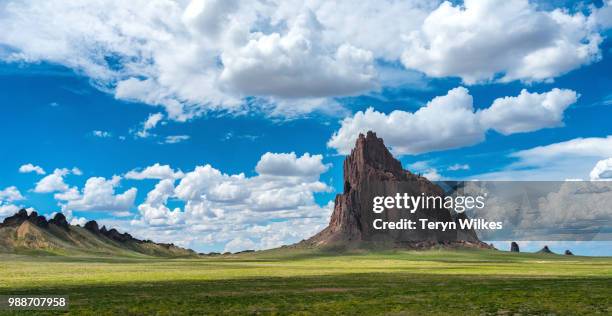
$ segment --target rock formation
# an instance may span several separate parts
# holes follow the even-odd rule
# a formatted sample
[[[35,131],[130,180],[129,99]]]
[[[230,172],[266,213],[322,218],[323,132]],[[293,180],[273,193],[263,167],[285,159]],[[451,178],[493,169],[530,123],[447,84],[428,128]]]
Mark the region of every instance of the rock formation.
[[[537,252],[538,253],[551,254],[553,253],[546,244],[542,249]]]
[[[33,211],[28,215],[27,210],[23,209],[11,216],[6,217],[0,225],[0,252],[9,252],[21,249],[38,250],[52,252],[59,251],[63,253],[70,252],[74,253],[119,254],[139,253],[147,255],[171,257],[176,256],[191,256],[196,254],[191,250],[178,247],[172,244],[162,243],[156,243],[149,240],[140,240],[125,232],[121,233],[113,228],[107,230],[104,226],[99,229],[96,221],[89,221],[82,227],[70,225],[62,213],[55,214],[53,218],[49,220]]]
[[[69,230],[69,224],[67,221],[65,216],[61,213],[57,213],[50,221],[49,219],[49,224],[53,224],[65,230]]]
[[[569,250],[565,250],[564,254],[566,255],[570,255],[570,256],[574,254],[568,249]]]
[[[421,248],[441,244],[460,244],[488,248],[489,246],[479,241],[473,230],[452,229],[445,231],[440,230],[420,229],[419,219],[424,218],[433,221],[452,222],[465,217],[465,215],[455,213],[443,208],[433,209],[422,209],[412,214],[408,210],[395,208],[387,209],[379,214],[373,212],[373,197],[378,196],[393,196],[406,193],[412,196],[444,196],[445,192],[437,185],[425,178],[403,169],[401,163],[393,157],[382,140],[371,131],[366,135],[360,134],[350,155],[346,157],[343,168],[344,174],[344,192],[336,196],[334,210],[327,228],[301,244],[311,246],[323,246],[341,244],[360,244],[367,243],[397,247]],[[373,227],[373,222],[376,218],[391,222],[406,219],[418,222],[417,229],[411,230],[378,230]]]
[[[513,241],[511,244],[510,251],[513,252],[518,252],[516,253],[520,252],[519,245],[515,242]]]
[[[85,223],[84,228],[95,234],[99,233],[99,228],[97,222],[93,220],[92,220]]]
[[[16,227],[22,224],[23,222],[28,221],[35,225],[43,228],[48,226],[48,223],[44,216],[39,216],[36,211],[32,211],[29,215],[25,209],[22,209],[13,215],[5,218],[2,224],[0,224],[0,227],[10,227],[8,226]]]

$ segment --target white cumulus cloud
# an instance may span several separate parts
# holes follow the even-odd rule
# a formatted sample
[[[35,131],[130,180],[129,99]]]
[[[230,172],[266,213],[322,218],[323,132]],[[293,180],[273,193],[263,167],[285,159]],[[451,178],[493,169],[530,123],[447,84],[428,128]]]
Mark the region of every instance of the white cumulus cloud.
[[[168,165],[163,165],[156,163],[141,170],[132,170],[125,174],[125,178],[128,179],[140,180],[147,179],[176,179],[180,178],[184,176],[183,172],[179,170],[176,171]]]
[[[590,174],[590,179],[595,181],[602,180],[612,181],[612,158],[602,160],[598,161],[591,171]]]
[[[301,157],[297,157],[295,153],[274,153],[266,152],[260,159],[255,168],[258,173],[262,175],[283,176],[315,176],[317,177],[329,169],[330,165],[322,163],[323,155],[311,155],[308,153],[303,154]]]
[[[55,194],[55,198],[59,200],[63,211],[106,211],[113,212],[129,210],[133,206],[136,196],[137,188],[130,188],[122,193],[116,194],[115,190],[118,186],[121,179],[119,176],[113,176],[110,180],[102,177],[92,177],[87,180],[84,187],[81,192],[77,188],[73,188],[63,193]]]
[[[420,70],[433,77],[459,76],[468,84],[497,79],[504,81],[518,80],[535,81],[549,80],[600,58],[599,44],[603,41],[595,21],[580,13],[571,14],[564,10],[542,11],[526,0],[509,1],[499,0],[467,0],[460,4],[455,5],[450,2],[444,2],[425,19],[419,30],[412,32],[405,37],[406,47],[402,57],[402,62],[406,67]]]
[[[481,120],[482,124],[499,132],[506,135],[522,132],[529,132],[544,128],[562,126],[564,112],[569,106],[577,101],[578,97],[576,91],[555,88],[546,93],[530,93],[524,88],[517,97],[506,97],[496,99],[491,106],[481,112]]]
[[[62,168],[57,168],[50,174],[46,176],[37,182],[33,192],[42,193],[63,192],[69,189],[68,185],[64,182],[64,177],[69,174],[80,175],[82,174],[81,170],[76,167],[72,169]]]
[[[42,175],[46,174],[45,170],[42,167],[29,163],[21,166],[20,165],[19,172],[22,173],[26,173],[33,172],[37,174]]]
[[[492,128],[506,135],[558,126],[563,123],[563,111],[577,100],[577,93],[571,90],[554,89],[545,93],[530,93],[524,90],[516,97],[497,98],[490,107],[479,111],[474,110],[473,99],[465,87],[451,89],[446,95],[434,98],[414,113],[398,110],[387,114],[368,108],[365,112],[360,111],[344,119],[339,130],[335,132],[328,142],[328,146],[335,149],[342,154],[348,154],[353,147],[358,135],[371,130],[377,133],[396,154],[416,154],[456,148],[473,145],[484,140],[486,131]]]
[[[14,186],[10,186],[2,190],[0,190],[0,201],[12,202],[15,201],[23,200],[25,199],[22,195],[20,191]]]
[[[268,153],[263,155],[258,166],[265,166],[256,176],[248,177],[243,174],[227,174],[209,165],[197,166],[178,181],[171,178],[160,180],[148,194],[146,200],[138,206],[140,217],[130,221],[130,225],[141,229],[158,230],[192,245],[199,243],[212,242],[226,244],[237,238],[248,238],[253,242],[252,249],[263,249],[298,241],[315,233],[324,227],[328,220],[333,203],[322,207],[315,202],[314,194],[318,192],[326,192],[331,189],[319,180],[320,175],[329,168],[321,161],[322,155],[304,155]],[[233,251],[244,250],[243,246],[228,244]],[[281,229],[285,225],[289,225],[292,229]],[[170,203],[180,206],[170,207]],[[276,159],[282,161],[278,165]]]
[[[465,83],[499,80],[547,81],[599,59],[602,34],[609,26],[610,2],[599,9],[574,13],[560,9],[545,11],[526,1],[469,0],[461,4],[421,0],[399,1],[390,0],[338,1],[231,1],[209,0],[176,1],[158,0],[95,0],[85,2],[10,0],[4,3],[0,23],[0,44],[9,48],[0,58],[9,62],[48,62],[60,64],[76,70],[91,78],[94,85],[122,100],[141,102],[164,109],[167,119],[181,121],[212,111],[238,113],[261,111],[274,116],[291,116],[316,111],[340,113],[335,97],[368,93],[390,82],[378,61],[400,62],[409,70],[404,73],[422,72],[432,77],[460,76]]]

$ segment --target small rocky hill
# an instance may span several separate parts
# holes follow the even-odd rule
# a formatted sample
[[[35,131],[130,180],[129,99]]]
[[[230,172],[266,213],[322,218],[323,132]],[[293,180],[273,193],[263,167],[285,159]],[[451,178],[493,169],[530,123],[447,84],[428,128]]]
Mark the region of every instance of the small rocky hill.
[[[404,209],[388,209],[380,214],[373,213],[373,197],[378,196],[394,196],[398,193],[415,196],[423,194],[427,196],[445,196],[443,189],[426,178],[403,169],[400,161],[394,158],[385,145],[382,139],[372,132],[368,132],[367,135],[360,134],[351,153],[344,161],[344,192],[336,196],[334,209],[328,227],[309,239],[299,243],[304,246],[360,245],[401,247],[410,248],[428,248],[441,245],[447,246],[489,248],[487,244],[481,242],[473,230],[452,229],[447,231],[426,229],[404,230],[375,230],[372,223],[377,218],[386,221],[398,221],[402,219],[417,221],[422,218],[434,221],[456,221],[464,216],[443,208],[437,209],[424,209],[412,214]]]
[[[98,255],[131,256],[178,257],[196,256],[195,252],[189,249],[185,249],[171,244],[158,243],[148,240],[140,240],[127,233],[121,233],[113,228],[108,230],[105,226],[99,227],[96,221],[89,221],[82,227],[75,225],[70,225],[63,214],[59,213],[49,220],[35,212],[28,214],[26,210],[21,210],[15,214],[4,219],[0,226],[0,252],[9,253],[48,253],[62,255]]]

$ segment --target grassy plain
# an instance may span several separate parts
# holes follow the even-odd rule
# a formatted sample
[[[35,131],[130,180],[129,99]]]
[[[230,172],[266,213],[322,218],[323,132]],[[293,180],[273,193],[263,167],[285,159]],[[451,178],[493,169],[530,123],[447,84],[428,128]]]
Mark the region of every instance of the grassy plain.
[[[487,250],[452,250],[361,252],[334,254],[313,250],[284,249],[239,255],[180,259],[77,257],[18,255],[0,254],[0,294],[69,295],[70,304],[69,315],[138,315],[149,314],[164,315],[187,314],[352,314],[423,315],[442,314],[465,315],[477,314],[510,315],[542,314],[575,315],[612,314],[612,257],[600,258],[534,254],[517,254]]]

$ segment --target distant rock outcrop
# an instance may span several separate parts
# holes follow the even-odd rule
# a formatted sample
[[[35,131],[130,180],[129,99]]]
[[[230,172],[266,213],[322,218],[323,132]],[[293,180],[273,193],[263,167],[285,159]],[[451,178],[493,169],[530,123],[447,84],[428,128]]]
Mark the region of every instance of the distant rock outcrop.
[[[569,250],[565,250],[564,254],[566,255],[570,255],[570,256],[574,254]]]
[[[520,252],[519,246],[518,243],[514,242],[511,243],[510,251],[513,252],[518,252],[516,253]]]
[[[539,253],[550,254],[554,254],[553,253],[546,244],[542,249],[537,252]]]
[[[441,244],[489,248],[487,244],[480,242],[474,230],[451,229],[446,231],[429,229],[376,230],[373,226],[374,219],[386,221],[398,221],[404,219],[416,221],[423,218],[433,221],[452,222],[465,217],[465,214],[457,214],[446,209],[421,209],[413,214],[403,209],[390,208],[379,214],[373,213],[373,197],[378,196],[393,196],[406,193],[412,196],[444,196],[445,192],[439,186],[420,176],[403,169],[400,161],[394,158],[385,145],[382,139],[372,132],[368,132],[367,135],[360,134],[351,153],[344,161],[344,192],[336,196],[334,210],[327,228],[309,239],[299,243],[308,246],[321,246],[369,243],[380,245],[388,244],[394,247],[425,248]]]

